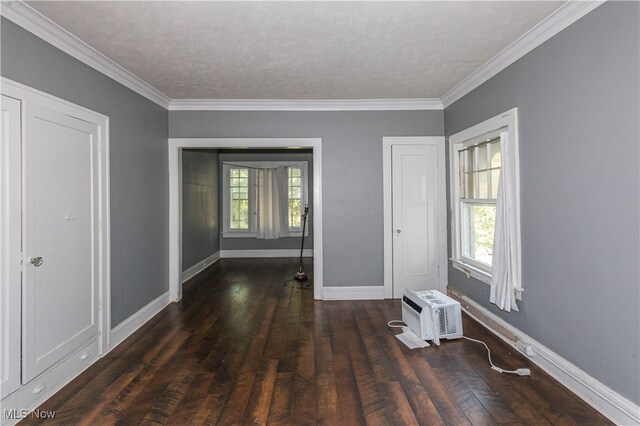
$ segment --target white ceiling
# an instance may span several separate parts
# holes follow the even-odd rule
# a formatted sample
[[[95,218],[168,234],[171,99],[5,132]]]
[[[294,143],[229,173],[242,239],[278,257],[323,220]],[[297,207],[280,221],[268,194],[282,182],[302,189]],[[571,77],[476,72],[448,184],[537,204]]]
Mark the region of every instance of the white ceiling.
[[[438,98],[560,6],[563,2],[532,1],[414,2],[224,2],[156,1],[99,2],[95,1],[53,2],[35,1],[28,4],[140,78],[173,99],[361,99]]]

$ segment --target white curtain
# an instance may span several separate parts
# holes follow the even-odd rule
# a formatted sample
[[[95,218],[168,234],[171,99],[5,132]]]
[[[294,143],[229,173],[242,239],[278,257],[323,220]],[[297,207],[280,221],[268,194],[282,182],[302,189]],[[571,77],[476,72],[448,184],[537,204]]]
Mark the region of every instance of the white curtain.
[[[516,203],[515,178],[515,164],[512,164],[512,148],[509,143],[507,132],[501,132],[501,170],[497,195],[494,237],[490,302],[495,304],[502,310],[509,312],[513,309],[518,312],[514,289],[520,287],[520,260],[517,255],[517,220],[515,207]]]
[[[258,213],[257,234],[257,238],[262,239],[276,239],[280,238],[281,231],[280,204],[279,198],[280,187],[278,177],[277,169],[259,169],[257,174],[258,178],[257,193],[257,209]]]

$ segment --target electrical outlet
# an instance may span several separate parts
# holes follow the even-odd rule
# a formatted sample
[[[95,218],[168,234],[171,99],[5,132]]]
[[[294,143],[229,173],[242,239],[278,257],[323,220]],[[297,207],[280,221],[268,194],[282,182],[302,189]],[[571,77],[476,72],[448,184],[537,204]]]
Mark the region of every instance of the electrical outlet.
[[[516,343],[516,348],[522,353],[530,357],[534,356],[535,354],[532,345],[520,340],[519,339]]]

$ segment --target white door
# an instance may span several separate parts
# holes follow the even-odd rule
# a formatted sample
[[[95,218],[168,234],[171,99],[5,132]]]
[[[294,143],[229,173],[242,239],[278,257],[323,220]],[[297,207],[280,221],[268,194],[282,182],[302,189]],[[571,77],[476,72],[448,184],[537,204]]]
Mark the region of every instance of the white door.
[[[24,178],[23,191],[23,325],[22,329],[23,383],[27,382],[96,335],[99,329],[98,305],[99,295],[99,191],[98,126],[28,101],[24,109],[23,174]]]
[[[1,195],[0,202],[0,342],[0,399],[19,388],[20,384],[20,326],[21,316],[20,233],[20,175],[19,171],[20,155],[20,101],[1,95],[0,110],[0,191]]]
[[[420,290],[439,289],[438,266],[438,210],[439,206],[438,187],[438,150],[436,145],[392,145],[392,208],[393,298],[401,298],[405,289]]]

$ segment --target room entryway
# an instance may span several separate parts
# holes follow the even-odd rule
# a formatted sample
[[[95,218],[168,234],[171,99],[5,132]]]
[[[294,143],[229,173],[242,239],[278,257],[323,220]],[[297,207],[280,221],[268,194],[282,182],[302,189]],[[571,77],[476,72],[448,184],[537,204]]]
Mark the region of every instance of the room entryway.
[[[313,206],[312,221],[309,225],[313,228],[313,257],[314,271],[313,275],[308,274],[313,284],[313,298],[322,300],[323,294],[322,217],[322,140],[318,138],[207,138],[200,139],[184,138],[169,138],[169,206],[170,264],[169,268],[170,278],[170,297],[172,301],[179,301],[182,297],[183,258],[182,253],[183,244],[182,225],[182,161],[183,151],[190,149],[206,150],[211,149],[250,149],[261,150],[282,149],[308,149],[312,154],[313,184],[309,191],[309,204]],[[220,250],[220,257],[236,257],[232,251]],[[243,250],[242,257],[252,257],[258,250]],[[272,255],[279,255],[277,250],[272,250]],[[294,267],[292,275],[298,270]],[[207,266],[212,263],[207,262]]]

